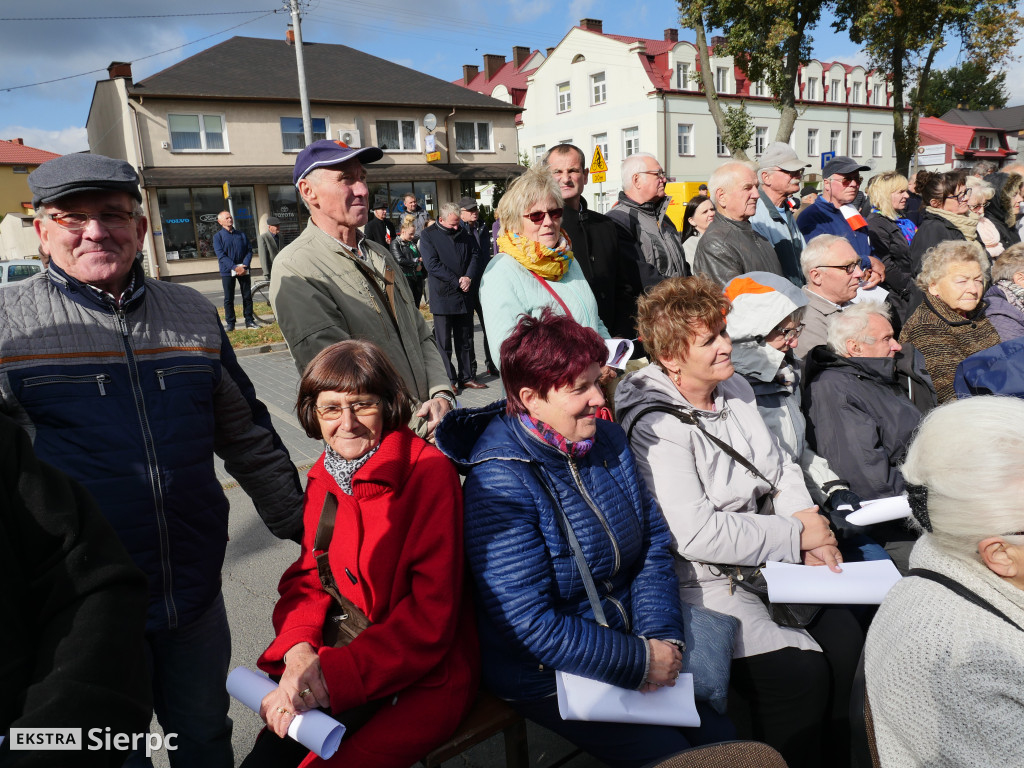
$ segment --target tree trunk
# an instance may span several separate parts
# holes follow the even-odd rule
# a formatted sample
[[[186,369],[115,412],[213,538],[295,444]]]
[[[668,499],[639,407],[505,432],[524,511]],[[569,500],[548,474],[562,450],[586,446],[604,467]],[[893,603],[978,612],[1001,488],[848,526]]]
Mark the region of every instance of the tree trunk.
[[[794,129],[797,116],[796,99],[800,61],[800,44],[803,37],[803,26],[802,22],[796,33],[789,38],[786,45],[786,59],[784,69],[784,84],[788,86],[782,89],[782,93],[778,94],[778,103],[780,114],[780,121],[775,139],[776,142],[789,143]]]
[[[696,44],[700,69],[700,75],[701,83],[711,116],[712,116],[720,136],[726,137],[727,131],[724,114],[720,105],[712,74],[703,18],[703,14],[700,14],[693,24],[696,36]],[[733,159],[746,162],[749,158],[743,149],[731,150]]]

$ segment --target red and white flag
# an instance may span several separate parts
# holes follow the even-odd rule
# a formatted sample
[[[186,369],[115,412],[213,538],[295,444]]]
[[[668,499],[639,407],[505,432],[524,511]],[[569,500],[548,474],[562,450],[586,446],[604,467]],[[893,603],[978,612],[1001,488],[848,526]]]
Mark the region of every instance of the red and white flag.
[[[840,210],[849,226],[855,231],[867,227],[866,221],[857,208],[849,204],[841,206]]]

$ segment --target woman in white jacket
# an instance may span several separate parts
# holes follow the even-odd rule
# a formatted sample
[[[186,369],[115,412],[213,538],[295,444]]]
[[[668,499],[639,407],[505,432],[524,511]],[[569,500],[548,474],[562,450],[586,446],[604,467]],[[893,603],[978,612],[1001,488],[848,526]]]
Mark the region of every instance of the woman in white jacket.
[[[783,451],[763,421],[750,385],[734,371],[725,319],[731,306],[715,282],[702,278],[674,278],[661,283],[638,301],[638,330],[654,363],[624,379],[616,393],[617,417],[628,431],[641,473],[660,504],[674,536],[682,601],[736,616],[741,623],[734,651],[729,710],[742,737],[765,741],[781,751],[790,767],[849,764],[848,708],[850,688],[863,637],[853,616],[843,609],[823,610],[807,630],[779,626],[756,595],[734,587],[717,565],[759,565],[769,560],[841,567],[841,559],[834,534],[809,497],[799,465]],[[730,446],[761,474],[756,476],[714,443],[712,436]],[[774,514],[757,514],[775,487]],[[680,411],[699,428],[665,411],[642,412],[652,406]]]

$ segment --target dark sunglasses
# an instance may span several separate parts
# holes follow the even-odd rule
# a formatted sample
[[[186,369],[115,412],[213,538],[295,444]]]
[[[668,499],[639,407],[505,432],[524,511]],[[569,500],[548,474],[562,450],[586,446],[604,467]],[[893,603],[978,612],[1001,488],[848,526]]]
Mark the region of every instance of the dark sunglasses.
[[[559,221],[562,217],[564,209],[558,208],[545,211],[536,211],[524,214],[524,217],[528,218],[533,224],[538,225],[542,224],[546,216],[550,216],[553,222]]]

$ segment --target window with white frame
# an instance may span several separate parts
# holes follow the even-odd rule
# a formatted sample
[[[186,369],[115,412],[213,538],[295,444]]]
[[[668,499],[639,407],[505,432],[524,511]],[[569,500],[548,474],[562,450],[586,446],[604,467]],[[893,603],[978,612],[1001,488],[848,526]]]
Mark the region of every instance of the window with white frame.
[[[678,62],[676,66],[677,82],[677,88],[681,90],[691,90],[690,77],[690,64],[686,62]]]
[[[760,82],[755,83],[754,90],[754,95],[760,97],[765,97],[767,94],[767,89],[766,84],[762,81],[758,81]]]
[[[861,83],[855,81],[852,86],[852,101],[857,104],[861,103]]]
[[[592,136],[592,150],[591,157],[593,157],[593,149],[598,148],[599,147],[606,164],[610,163],[608,148],[608,136],[606,132]]]
[[[729,93],[728,67],[717,67],[715,74],[715,87],[717,93]]]
[[[678,124],[677,129],[677,151],[679,156],[694,156],[693,131],[693,124]]]
[[[831,79],[830,100],[833,102],[841,102],[841,80],[837,79]]]
[[[483,151],[492,151],[491,132],[491,124],[487,122],[455,122],[456,144],[456,151],[464,152]]]
[[[302,117],[282,117],[280,120],[283,150],[287,152],[297,152],[305,147],[305,139]],[[323,118],[311,118],[312,141],[327,139],[327,121]]]
[[[755,127],[754,142],[754,149],[755,155],[759,156],[764,153],[768,143],[768,127]]]
[[[807,80],[805,92],[805,98],[808,100],[815,100],[819,97],[817,96],[818,84],[818,78],[814,77],[809,77]]]
[[[720,132],[716,130],[716,152],[718,156],[726,157],[730,155],[728,148],[724,142]]]
[[[871,100],[873,105],[884,105],[884,101],[883,97],[882,86],[877,84],[872,86],[872,98]]]
[[[877,131],[872,133],[872,156],[877,157],[882,156],[882,132]]]
[[[854,157],[858,157],[862,155],[862,131],[854,130],[851,133],[851,147],[850,154]]]
[[[377,119],[376,123],[377,141],[380,148],[386,151],[418,151],[418,134],[415,120],[399,120]]]
[[[623,157],[627,157],[640,151],[639,144],[639,132],[638,127],[633,127],[622,130],[623,146]]]
[[[812,128],[807,130],[807,155],[810,157],[814,157],[819,154],[818,143],[818,128]]]
[[[172,151],[227,151],[227,145],[224,116],[209,114],[168,114],[168,126]]]
[[[841,152],[841,130],[836,130],[834,129],[830,131],[830,142],[829,151],[837,153],[837,154]]]
[[[534,164],[538,165],[542,163],[546,152],[546,145],[534,145],[532,155]]]
[[[600,72],[590,76],[592,99],[592,104],[597,105],[606,103],[607,99],[606,84],[606,76],[604,72]]]
[[[569,82],[565,82],[556,85],[557,101],[557,113],[563,113],[571,110],[571,94]]]

